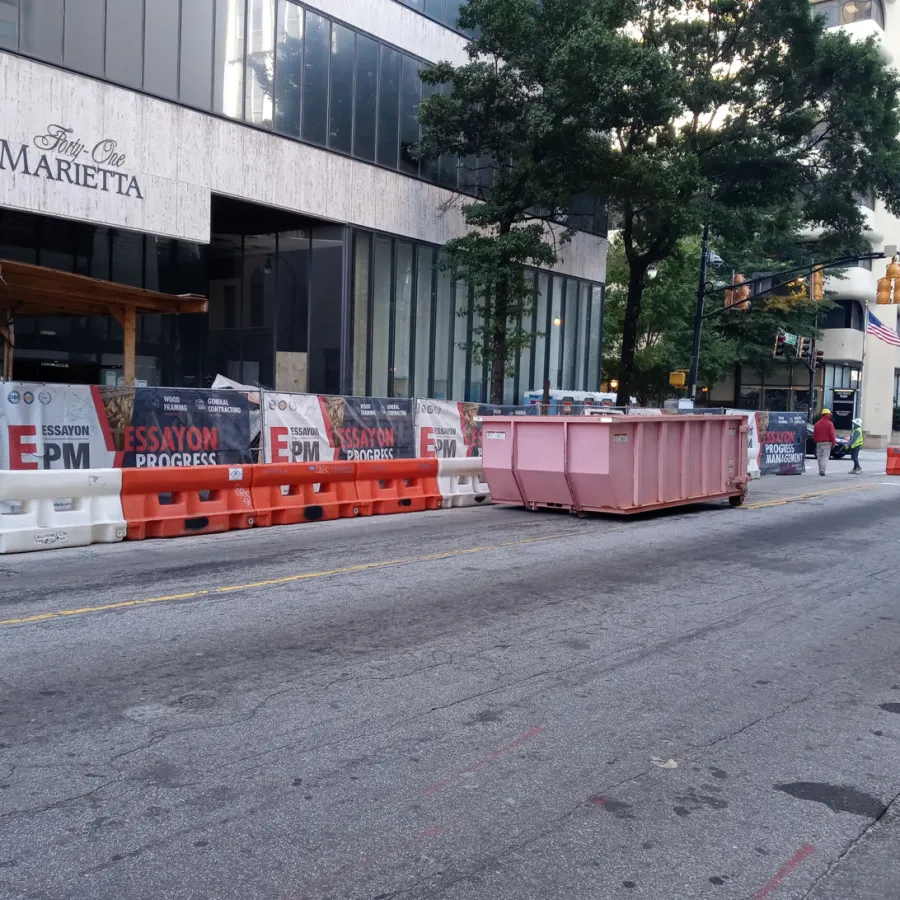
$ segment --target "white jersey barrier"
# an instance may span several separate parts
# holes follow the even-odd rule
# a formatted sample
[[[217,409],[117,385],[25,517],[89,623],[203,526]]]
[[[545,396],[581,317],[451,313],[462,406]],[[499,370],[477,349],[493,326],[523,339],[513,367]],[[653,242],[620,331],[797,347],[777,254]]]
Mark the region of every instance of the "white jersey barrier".
[[[451,458],[438,460],[438,484],[442,494],[444,508],[455,507],[467,507],[491,504],[490,490],[484,476],[483,461],[479,456],[469,458]]]
[[[64,547],[79,547],[97,543],[110,543],[123,541],[127,528],[121,504],[122,469],[103,469],[85,470],[71,469],[67,470],[0,471],[0,554],[33,551]]]

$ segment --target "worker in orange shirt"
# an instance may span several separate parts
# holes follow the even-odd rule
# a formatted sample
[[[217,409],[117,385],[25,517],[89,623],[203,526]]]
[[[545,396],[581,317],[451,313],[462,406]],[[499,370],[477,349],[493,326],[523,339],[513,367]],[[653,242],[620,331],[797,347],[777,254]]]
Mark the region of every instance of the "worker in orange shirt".
[[[831,418],[831,412],[827,408],[822,410],[821,417],[815,425],[813,433],[813,438],[816,448],[816,454],[820,476],[825,476],[827,464],[837,439],[834,425]]]

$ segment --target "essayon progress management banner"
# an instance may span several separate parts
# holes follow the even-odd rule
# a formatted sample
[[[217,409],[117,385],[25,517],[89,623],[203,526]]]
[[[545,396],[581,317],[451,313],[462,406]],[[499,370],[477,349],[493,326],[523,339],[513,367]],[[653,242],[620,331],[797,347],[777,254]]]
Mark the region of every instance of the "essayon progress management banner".
[[[367,398],[264,392],[262,398],[265,458],[267,462],[311,462],[341,460],[382,460],[414,458],[416,454],[413,400],[406,399]]]
[[[16,470],[41,469],[78,469],[120,467],[159,467],[251,463],[249,398],[240,392],[184,389],[116,387],[20,383],[10,382],[0,386],[0,467]]]
[[[785,475],[801,474],[805,469],[805,454],[807,435],[807,418],[804,412],[757,412],[756,417],[760,445],[759,456],[759,467],[762,475],[774,474]]]
[[[418,399],[416,403],[416,437],[417,455],[421,458],[437,457],[443,459],[473,457],[482,456],[482,439],[483,429],[481,419],[494,415],[538,415],[538,407],[495,406],[470,402],[459,402]]]

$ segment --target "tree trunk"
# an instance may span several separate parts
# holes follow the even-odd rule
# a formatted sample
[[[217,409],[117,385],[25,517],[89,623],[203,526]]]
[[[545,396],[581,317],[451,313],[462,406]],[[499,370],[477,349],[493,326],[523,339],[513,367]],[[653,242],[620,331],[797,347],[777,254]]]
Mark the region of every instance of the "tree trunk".
[[[490,402],[499,405],[503,403],[505,379],[506,332],[495,329],[492,340],[491,393]]]
[[[642,265],[637,267],[631,262],[629,272],[629,280],[623,331],[618,390],[616,405],[624,407],[630,402],[639,319],[641,311],[642,295],[645,284],[646,267]]]
[[[509,292],[510,286],[506,270],[502,269],[495,283],[495,294],[492,309],[493,314],[490,338],[491,364],[490,387],[490,403],[500,405],[503,401],[506,373],[507,334],[509,306]],[[511,223],[501,222],[497,233],[500,239],[511,232]]]

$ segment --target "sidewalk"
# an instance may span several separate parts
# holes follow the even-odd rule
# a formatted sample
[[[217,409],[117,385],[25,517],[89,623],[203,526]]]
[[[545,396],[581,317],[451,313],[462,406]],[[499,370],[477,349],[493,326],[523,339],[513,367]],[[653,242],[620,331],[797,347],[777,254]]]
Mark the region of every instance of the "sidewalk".
[[[843,460],[829,460],[826,477],[819,477],[816,459],[806,458],[806,471],[799,475],[768,475],[751,481],[748,492],[747,506],[814,493],[837,492],[847,490],[852,491],[856,485],[862,486],[883,481],[889,476],[885,475],[887,454],[885,450],[869,450],[863,449],[860,454],[860,464],[863,470],[862,474],[851,475],[852,463],[849,455]],[[896,478],[897,483],[900,488],[900,478]]]

